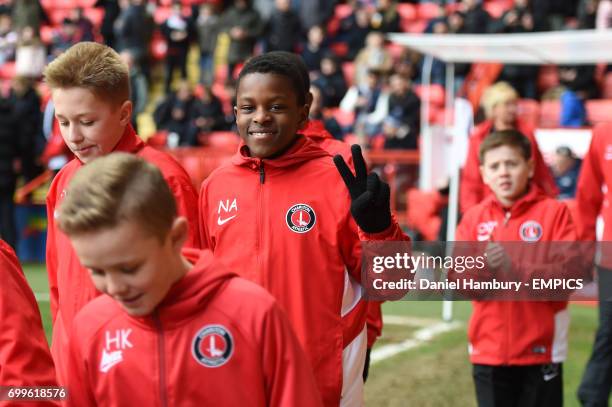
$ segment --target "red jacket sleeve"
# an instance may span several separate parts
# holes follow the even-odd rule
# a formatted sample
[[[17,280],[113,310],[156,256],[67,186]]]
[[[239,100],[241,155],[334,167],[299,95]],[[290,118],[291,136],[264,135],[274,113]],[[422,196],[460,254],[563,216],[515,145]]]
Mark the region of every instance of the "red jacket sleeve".
[[[302,406],[307,407],[318,407],[323,405],[310,365],[306,358],[301,347],[290,326],[286,316],[275,302],[266,315],[262,325],[263,329],[260,339],[261,343],[263,367],[267,400],[267,405],[282,407]]]
[[[67,382],[68,396],[66,403],[66,407],[95,407],[96,403],[89,382],[89,375],[87,369],[87,362],[83,356],[79,346],[79,336],[76,332],[77,327],[73,327],[69,345]]]
[[[56,230],[54,214],[56,197],[54,183],[53,184],[46,199],[47,217],[46,257],[46,266],[48,277],[48,281],[50,292],[50,304],[52,320],[54,325],[58,311],[58,301],[59,295],[57,281],[57,266],[58,268],[57,253],[58,249],[56,245]]]
[[[593,134],[589,150],[584,159],[581,168],[578,180],[576,197],[578,218],[576,220],[578,231],[578,238],[581,240],[595,240],[596,236],[596,222],[601,209],[604,198],[602,190],[602,185],[604,181],[599,154],[598,144],[599,144],[598,128],[594,128]]]
[[[461,213],[465,213],[470,208],[476,205],[483,199],[485,186],[481,178],[479,167],[479,161],[478,152],[480,144],[480,135],[476,132],[470,137],[467,158],[464,167],[462,171],[460,189],[460,207]],[[482,130],[477,129],[479,133]]]
[[[208,225],[204,216],[209,213],[207,205],[207,195],[208,183],[204,181],[200,189],[198,205],[199,213],[199,239],[202,249],[208,249],[214,251],[214,245],[211,241],[208,232]]]
[[[191,182],[188,178],[176,177],[173,176],[165,178],[173,194],[176,199],[178,214],[187,218],[189,226],[189,235],[184,247],[192,248],[200,248],[198,219],[198,199],[196,191]]]
[[[0,279],[2,286],[0,293],[0,318],[2,322],[0,332],[0,386],[57,386],[54,366],[43,329],[40,315],[36,301],[19,265],[17,258],[12,250],[5,242],[0,240]],[[52,402],[47,405],[57,405]]]

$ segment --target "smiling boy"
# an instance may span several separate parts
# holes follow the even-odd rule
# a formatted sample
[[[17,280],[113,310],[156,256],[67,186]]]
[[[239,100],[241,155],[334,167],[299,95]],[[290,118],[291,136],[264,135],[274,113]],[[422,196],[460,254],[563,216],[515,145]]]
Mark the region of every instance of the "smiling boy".
[[[500,406],[533,407],[544,406],[553,407],[563,405],[562,361],[566,358],[569,321],[566,301],[474,301],[468,332],[470,359],[473,364],[473,375],[479,407]],[[562,203],[550,198],[531,181],[534,171],[530,140],[517,131],[507,130],[491,133],[480,146],[480,171],[484,182],[494,194],[466,212],[457,230],[456,241],[524,242],[576,241],[576,233],[567,207]],[[486,252],[488,267],[492,270],[501,269],[509,263],[502,245],[490,242]]]
[[[235,113],[238,130],[243,142],[230,164],[220,167],[203,183],[200,195],[201,243],[215,252],[216,257],[246,278],[263,286],[277,299],[286,313],[309,359],[326,406],[362,405],[363,371],[366,343],[365,317],[366,307],[361,284],[360,233],[363,239],[407,240],[390,214],[389,189],[375,174],[366,175],[365,163],[358,148],[353,150],[356,173],[354,177],[340,156],[337,161],[342,177],[338,173],[329,154],[299,132],[308,118],[307,92],[299,73],[289,61],[273,53],[253,57],[244,67],[238,79]]]
[[[74,316],[89,301],[99,295],[77,258],[67,237],[58,230],[55,219],[57,207],[65,197],[68,183],[77,170],[99,157],[114,151],[120,151],[136,154],[159,167],[177,200],[180,214],[186,216],[190,223],[189,237],[186,242],[187,246],[198,247],[197,224],[197,195],[186,172],[174,159],[145,145],[132,128],[131,124],[132,104],[129,98],[130,93],[128,69],[116,52],[107,46],[91,42],[82,42],[73,46],[47,66],[44,73],[45,80],[51,89],[55,112],[64,141],[76,157],[63,168],[54,179],[47,196],[48,226],[46,260],[49,279],[53,325],[52,353],[55,361],[59,380],[63,380],[65,368],[63,358],[67,344],[67,336]]]
[[[60,206],[59,226],[69,237],[80,260],[87,269],[96,288],[104,294],[87,304],[75,318],[70,338],[68,382],[69,406],[184,406],[188,405],[314,407],[321,406],[320,397],[308,364],[284,314],[270,295],[257,285],[237,277],[212,257],[211,252],[182,248],[188,234],[188,221],[177,213],[175,200],[160,171],[140,158],[124,153],[114,153],[85,166],[71,181],[66,198]]]

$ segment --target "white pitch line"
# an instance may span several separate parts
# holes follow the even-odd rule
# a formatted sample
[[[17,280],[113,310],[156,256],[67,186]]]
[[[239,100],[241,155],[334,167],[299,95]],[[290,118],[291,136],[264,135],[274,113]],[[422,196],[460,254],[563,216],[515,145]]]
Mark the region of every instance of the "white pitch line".
[[[435,337],[443,333],[459,328],[462,324],[456,321],[448,323],[446,322],[439,322],[430,326],[417,330],[414,334],[412,338],[406,340],[400,343],[385,345],[372,351],[371,356],[371,364],[375,364],[403,352],[421,345]],[[386,319],[389,317],[383,317]]]
[[[384,324],[410,326],[424,327],[432,325],[437,323],[441,320],[437,319],[432,319],[426,318],[405,316],[393,315],[383,315],[383,320]]]
[[[46,301],[46,302],[50,301],[50,294],[48,293],[38,293],[38,292],[34,294],[37,301],[37,302],[41,302]]]

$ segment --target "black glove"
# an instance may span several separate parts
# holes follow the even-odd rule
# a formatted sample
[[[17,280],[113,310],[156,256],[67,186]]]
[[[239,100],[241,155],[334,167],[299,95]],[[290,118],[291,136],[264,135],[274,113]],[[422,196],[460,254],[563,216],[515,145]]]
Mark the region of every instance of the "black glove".
[[[363,382],[365,383],[367,380],[369,374],[370,358],[371,352],[371,348],[367,348],[366,352],[366,356],[363,373]]]
[[[366,165],[362,154],[361,149],[358,145],[352,145],[351,150],[356,176],[354,176],[342,157],[338,154],[333,158],[334,162],[348,189],[352,201],[350,209],[353,217],[360,228],[367,233],[377,233],[386,230],[391,224],[390,197],[390,189],[388,184],[380,180],[376,173],[367,174]]]

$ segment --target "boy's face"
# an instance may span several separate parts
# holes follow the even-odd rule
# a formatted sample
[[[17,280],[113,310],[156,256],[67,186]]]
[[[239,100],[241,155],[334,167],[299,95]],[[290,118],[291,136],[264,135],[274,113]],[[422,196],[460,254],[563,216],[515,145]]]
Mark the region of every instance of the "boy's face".
[[[177,268],[177,258],[181,260],[180,251],[187,234],[186,222],[184,218],[177,218],[162,244],[157,237],[153,236],[136,221],[123,221],[118,226],[70,236],[72,244],[83,266],[87,268],[95,286],[99,291],[110,296],[121,305],[126,312],[133,316],[143,316],[151,314],[167,294],[172,285],[182,276]]]
[[[503,145],[487,151],[484,155],[480,170],[484,183],[492,190],[496,197],[504,206],[509,207],[527,192],[529,180],[533,175],[533,160],[526,161],[519,148],[511,146]]]
[[[60,125],[60,130],[65,143],[80,161],[85,164],[98,157],[110,153],[123,135],[124,131],[130,120],[132,107],[131,102],[127,101],[120,106],[116,106],[96,96],[88,89],[77,87],[61,89],[52,90],[52,97],[55,108],[55,115]]]
[[[237,93],[237,104],[234,109],[238,131],[241,137],[249,148],[252,157],[263,158],[273,158],[287,149],[296,137],[296,133],[306,121],[309,108],[307,104],[300,105],[290,79],[280,75],[268,73],[251,73],[243,77],[240,81]]]

